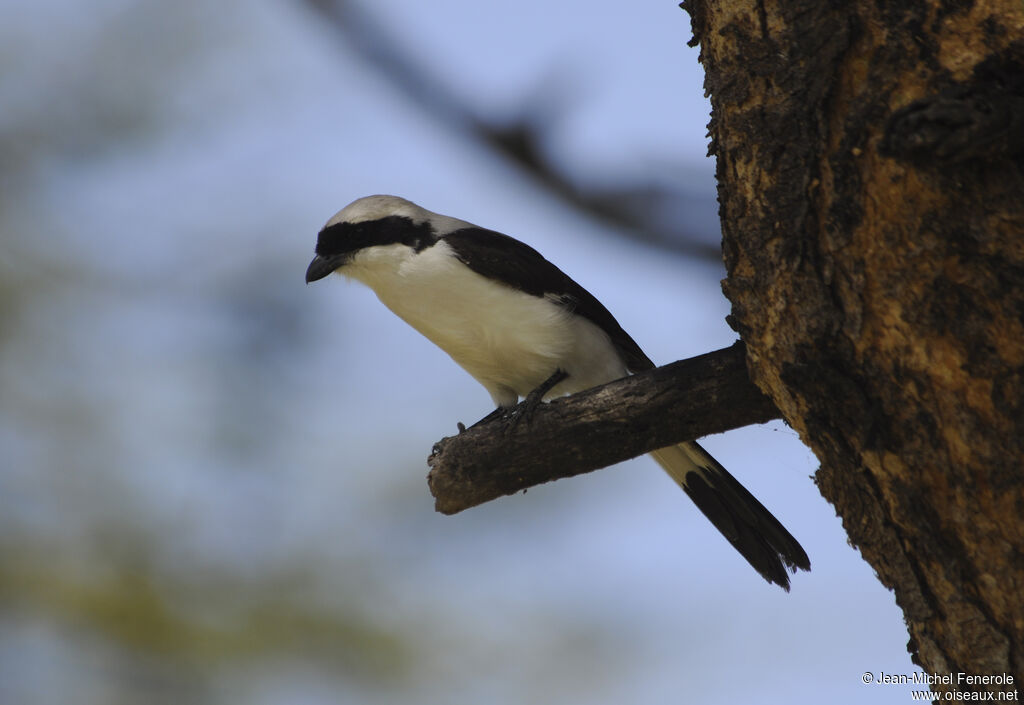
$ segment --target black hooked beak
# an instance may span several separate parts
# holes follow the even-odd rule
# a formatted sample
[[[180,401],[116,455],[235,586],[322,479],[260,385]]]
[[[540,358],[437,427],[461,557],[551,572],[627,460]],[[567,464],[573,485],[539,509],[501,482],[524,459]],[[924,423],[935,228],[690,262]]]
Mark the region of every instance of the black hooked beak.
[[[308,267],[305,276],[305,280],[307,284],[324,278],[333,273],[339,267],[345,263],[345,257],[336,255],[334,256],[326,256],[316,255]]]

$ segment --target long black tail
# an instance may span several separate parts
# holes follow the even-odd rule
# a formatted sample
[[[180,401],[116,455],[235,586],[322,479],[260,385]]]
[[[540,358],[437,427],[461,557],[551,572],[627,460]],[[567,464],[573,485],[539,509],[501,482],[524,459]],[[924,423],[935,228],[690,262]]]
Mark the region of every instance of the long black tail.
[[[777,584],[788,591],[790,586],[788,569],[794,572],[798,569],[810,570],[810,561],[805,551],[796,540],[774,516],[741,484],[720,464],[696,442],[688,442],[654,451],[650,454],[684,490],[700,510],[737,550],[768,582]]]

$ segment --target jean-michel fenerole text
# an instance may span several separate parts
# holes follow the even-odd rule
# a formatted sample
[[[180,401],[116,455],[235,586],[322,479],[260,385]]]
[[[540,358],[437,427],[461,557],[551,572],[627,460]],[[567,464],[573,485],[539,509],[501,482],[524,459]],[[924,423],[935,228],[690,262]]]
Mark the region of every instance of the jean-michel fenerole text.
[[[978,675],[963,673],[932,674],[921,672],[915,672],[911,674],[898,674],[879,672],[874,682],[878,684],[904,684],[969,686],[974,685],[1012,685],[1016,682],[1011,674]]]

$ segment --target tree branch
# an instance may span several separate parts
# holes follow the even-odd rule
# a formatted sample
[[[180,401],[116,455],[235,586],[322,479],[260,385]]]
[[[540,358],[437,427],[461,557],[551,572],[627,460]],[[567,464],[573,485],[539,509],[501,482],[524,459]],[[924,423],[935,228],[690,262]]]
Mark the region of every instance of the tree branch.
[[[781,417],[776,407],[748,378],[744,345],[738,341],[734,346],[657,368],[539,406],[533,416],[512,429],[502,420],[482,424],[437,442],[430,457],[428,483],[438,511],[449,515],[535,485],[596,470],[665,446],[747,425],[761,423]]]

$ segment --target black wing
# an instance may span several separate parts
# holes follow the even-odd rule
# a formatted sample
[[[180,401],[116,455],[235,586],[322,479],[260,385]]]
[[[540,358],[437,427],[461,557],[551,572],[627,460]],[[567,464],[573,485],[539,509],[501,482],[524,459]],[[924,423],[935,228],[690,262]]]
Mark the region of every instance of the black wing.
[[[461,262],[477,273],[534,296],[546,296],[592,322],[605,332],[619,351],[631,373],[653,368],[654,364],[644,353],[638,345],[622,328],[611,313],[592,295],[534,249],[518,240],[494,231],[473,227],[455,231],[442,237]]]

